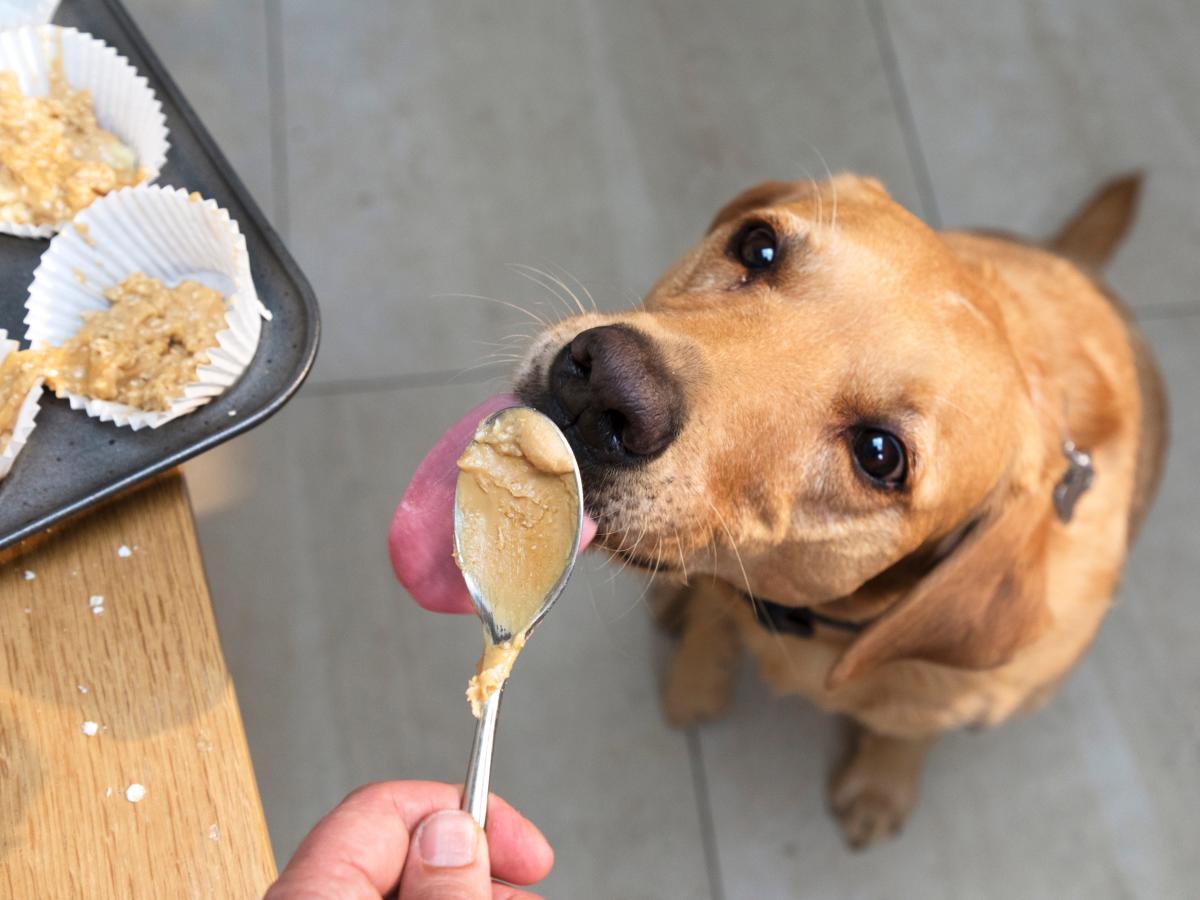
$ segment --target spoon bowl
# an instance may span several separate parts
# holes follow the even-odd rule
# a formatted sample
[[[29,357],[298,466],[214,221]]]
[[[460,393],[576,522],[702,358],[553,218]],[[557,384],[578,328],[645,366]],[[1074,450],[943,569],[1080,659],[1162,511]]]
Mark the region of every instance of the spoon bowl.
[[[482,419],[476,430],[492,425],[501,419],[518,411],[535,415],[549,425],[572,460],[575,491],[576,511],[571,545],[573,548],[564,561],[562,571],[521,633],[525,636],[540,622],[559,597],[569,578],[577,558],[584,519],[584,512],[580,471],[567,439],[549,417],[530,407],[512,406],[497,411]],[[462,574],[476,612],[483,623],[491,641],[497,645],[518,636],[498,623],[492,604],[480,584],[478,574],[461,565]],[[464,530],[466,517],[460,504],[462,477],[461,473],[455,494],[454,515],[454,539],[456,559],[464,560]]]

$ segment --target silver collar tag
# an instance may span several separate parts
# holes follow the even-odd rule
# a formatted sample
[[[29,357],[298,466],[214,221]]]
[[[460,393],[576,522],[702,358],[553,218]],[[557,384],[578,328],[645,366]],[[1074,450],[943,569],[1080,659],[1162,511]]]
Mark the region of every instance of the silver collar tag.
[[[1062,451],[1067,460],[1068,467],[1053,490],[1053,500],[1056,513],[1062,522],[1067,523],[1071,520],[1075,506],[1080,498],[1091,486],[1095,477],[1095,468],[1090,454],[1080,450],[1069,440],[1065,440],[1062,445]]]

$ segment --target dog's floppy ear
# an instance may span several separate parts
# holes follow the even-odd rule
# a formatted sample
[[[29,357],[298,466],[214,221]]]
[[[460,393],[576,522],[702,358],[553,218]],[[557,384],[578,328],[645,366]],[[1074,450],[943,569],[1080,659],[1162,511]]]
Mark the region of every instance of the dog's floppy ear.
[[[705,232],[710,233],[721,225],[752,209],[770,206],[798,193],[798,188],[796,182],[774,181],[764,181],[744,191],[719,210]]]
[[[888,662],[905,659],[918,659],[967,669],[985,669],[1001,665],[1045,630],[1051,618],[1046,599],[1044,558],[1053,516],[1048,487],[1043,497],[1039,486],[1008,485],[993,493],[988,510],[974,523],[957,548],[848,646],[826,677],[831,690]]]

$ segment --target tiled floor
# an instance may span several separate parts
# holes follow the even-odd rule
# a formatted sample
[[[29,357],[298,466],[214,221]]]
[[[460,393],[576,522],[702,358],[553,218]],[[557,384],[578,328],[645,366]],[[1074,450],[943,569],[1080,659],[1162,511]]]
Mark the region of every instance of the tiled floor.
[[[981,223],[1045,233],[1101,178],[1137,165],[1150,173],[1144,216],[1111,275],[1143,320],[1173,388],[1175,447],[1164,490],[1097,647],[1047,712],[991,734],[952,737],[935,750],[920,808],[899,840],[862,856],[845,852],[822,804],[824,777],[839,740],[835,724],[793,699],[774,699],[748,674],[731,717],[691,734],[669,731],[657,715],[656,682],[666,650],[639,605],[642,584],[592,562],[538,636],[506,703],[495,785],[543,826],[559,850],[549,898],[877,898],[1182,897],[1193,895],[1199,874],[1200,620],[1194,614],[1200,494],[1185,451],[1200,439],[1195,393],[1200,377],[1200,93],[1200,8],[1186,0],[1020,2],[725,2],[686,0],[619,6],[601,0],[342,4],[305,0],[129,0],[131,8],[250,186],[281,227],[318,291],[327,327],[318,369],[298,398],[267,426],[191,465],[189,474],[224,645],[236,680],[277,853],[284,859],[319,813],[362,780],[390,777],[460,778],[471,724],[459,696],[478,638],[474,625],[418,612],[392,582],[382,543],[388,516],[419,455],[449,420],[497,385],[502,366],[462,372],[525,323],[502,306],[432,294],[467,292],[551,305],[504,264],[559,265],[585,280],[604,306],[627,304],[696,236],[720,201],[757,179],[854,168],[881,176],[901,201],[943,224]]]

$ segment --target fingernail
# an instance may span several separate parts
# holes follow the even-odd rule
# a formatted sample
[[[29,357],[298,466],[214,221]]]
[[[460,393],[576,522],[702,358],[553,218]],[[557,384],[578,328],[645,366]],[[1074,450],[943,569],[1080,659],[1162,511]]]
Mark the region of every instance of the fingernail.
[[[475,859],[478,841],[478,827],[470,814],[457,810],[442,810],[430,816],[421,824],[416,837],[417,846],[420,857],[425,864],[437,868],[457,868],[471,865]]]

